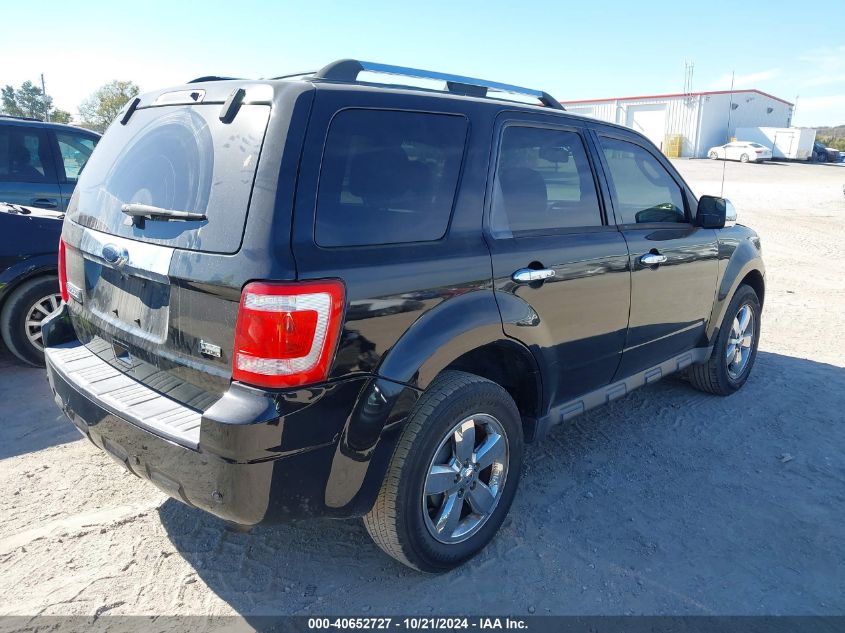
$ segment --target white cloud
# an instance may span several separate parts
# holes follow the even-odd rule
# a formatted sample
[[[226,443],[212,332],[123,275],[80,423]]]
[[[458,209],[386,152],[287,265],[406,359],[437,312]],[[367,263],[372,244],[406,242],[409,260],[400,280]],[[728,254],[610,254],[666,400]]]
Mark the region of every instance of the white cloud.
[[[840,84],[845,84],[845,73],[840,74],[824,74],[811,77],[801,81],[801,86],[824,86]]]
[[[775,78],[781,74],[781,70],[777,68],[765,70],[746,74],[737,74],[733,81],[735,89],[739,89],[756,88],[760,84]],[[727,90],[731,88],[732,77],[730,73],[725,73],[709,85],[707,89],[716,90]]]
[[[799,83],[804,86],[823,86],[839,84],[845,84],[845,44],[828,48],[812,50],[798,57],[805,65],[806,75]]]
[[[815,97],[799,98],[796,107],[796,111],[802,111],[803,113],[812,112],[817,112],[839,108],[845,109],[845,94],[834,95]]]

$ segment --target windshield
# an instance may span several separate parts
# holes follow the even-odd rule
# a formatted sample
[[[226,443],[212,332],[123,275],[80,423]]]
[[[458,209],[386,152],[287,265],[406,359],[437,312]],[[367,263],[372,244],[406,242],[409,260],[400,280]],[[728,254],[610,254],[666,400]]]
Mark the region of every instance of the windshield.
[[[132,239],[164,244],[178,248],[229,253],[236,252],[239,248],[260,150],[270,111],[269,105],[244,105],[230,124],[219,121],[220,104],[203,105],[158,107],[136,110],[126,127],[117,122],[112,124],[96,148],[82,173],[68,213],[70,219],[87,227]],[[138,224],[122,212],[122,206],[131,203],[206,215],[205,219],[198,221],[177,221],[157,217]]]

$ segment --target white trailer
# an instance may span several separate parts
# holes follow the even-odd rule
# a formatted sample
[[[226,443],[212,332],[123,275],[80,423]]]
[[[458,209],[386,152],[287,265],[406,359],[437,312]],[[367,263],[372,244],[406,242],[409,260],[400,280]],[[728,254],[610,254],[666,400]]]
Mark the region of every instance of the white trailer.
[[[735,136],[737,141],[756,142],[772,150],[773,159],[806,160],[812,159],[813,149],[816,133],[815,129],[792,127],[788,128],[766,127],[745,127],[736,129]]]

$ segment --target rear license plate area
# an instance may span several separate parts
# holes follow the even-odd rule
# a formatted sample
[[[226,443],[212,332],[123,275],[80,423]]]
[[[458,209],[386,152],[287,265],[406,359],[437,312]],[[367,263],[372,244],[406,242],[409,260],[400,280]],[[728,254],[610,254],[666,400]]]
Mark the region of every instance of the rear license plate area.
[[[129,331],[139,331],[163,341],[167,330],[168,319],[169,285],[117,270],[86,258],[84,262],[87,305],[88,310],[101,318]]]

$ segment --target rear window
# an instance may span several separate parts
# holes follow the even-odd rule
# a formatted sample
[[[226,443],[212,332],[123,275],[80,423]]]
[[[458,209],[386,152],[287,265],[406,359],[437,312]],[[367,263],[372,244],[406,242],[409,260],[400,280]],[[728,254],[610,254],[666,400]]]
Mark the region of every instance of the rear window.
[[[466,139],[467,121],[463,116],[398,111],[351,109],[342,111],[332,119],[325,147],[318,191],[315,234],[317,245],[328,247],[367,245],[438,240],[445,234],[451,213]]]
[[[230,124],[219,121],[220,104],[158,107],[137,110],[126,126],[114,122],[101,140],[82,171],[68,215],[75,222],[94,229],[129,238],[185,249],[232,253],[239,249],[260,151],[270,111],[267,105],[244,105]],[[146,220],[142,229],[120,210],[126,203],[136,203],[169,209],[206,214],[206,219],[201,221]]]

